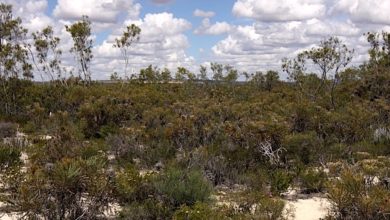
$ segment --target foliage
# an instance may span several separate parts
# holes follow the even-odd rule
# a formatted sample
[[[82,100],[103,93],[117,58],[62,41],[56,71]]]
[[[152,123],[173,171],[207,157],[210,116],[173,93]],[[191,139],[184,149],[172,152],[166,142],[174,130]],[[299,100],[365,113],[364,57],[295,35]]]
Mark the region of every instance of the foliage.
[[[209,182],[205,179],[200,171],[196,170],[188,170],[176,168],[173,167],[166,170],[164,174],[156,181],[156,187],[159,192],[166,198],[168,202],[176,207],[184,204],[190,206],[194,204],[198,201],[203,202],[208,200],[211,192],[212,192],[212,188]]]
[[[325,172],[321,170],[317,170],[312,168],[310,170],[310,168],[306,170],[300,175],[301,183],[301,185],[304,190],[306,193],[317,192],[322,192],[325,188],[326,183],[327,179],[327,176]]]
[[[174,213],[173,218],[175,220],[194,220],[213,219],[227,219],[222,215],[224,214],[220,213],[216,210],[211,209],[209,204],[197,202],[192,206],[188,206],[184,205],[182,206]]]
[[[83,73],[83,78],[85,82],[90,83],[91,79],[90,64],[93,57],[92,52],[93,42],[91,38],[91,23],[88,16],[83,16],[81,20],[75,23],[70,26],[65,25],[66,31],[70,33],[73,40],[73,46],[70,51],[75,54],[75,59],[79,64],[79,70],[82,75]]]
[[[270,179],[271,183],[270,182],[271,188],[271,192],[276,195],[278,195],[283,192],[284,192],[288,189],[292,182],[292,178],[291,174],[287,173],[286,171],[280,170],[276,170],[270,175]]]
[[[9,137],[14,137],[16,135],[17,129],[17,124],[12,123],[8,122],[0,122],[0,139],[6,138]]]
[[[20,149],[14,148],[16,147],[10,146],[0,145],[0,171],[2,171],[9,168],[19,164],[21,163],[19,158],[21,154]]]
[[[45,28],[40,32],[38,31],[32,34],[34,42],[34,47],[36,51],[37,61],[36,65],[38,70],[43,72],[48,76],[50,80],[54,81],[55,79],[62,80],[62,73],[63,71],[61,67],[61,59],[62,51],[58,48],[60,43],[60,38],[53,35],[53,27],[49,26]]]
[[[32,72],[32,67],[28,60],[28,50],[26,46],[23,42],[24,38],[26,37],[27,31],[22,25],[22,20],[18,17],[14,19],[12,12],[12,5],[8,5],[0,2],[0,28],[1,32],[0,37],[0,79],[15,78],[20,78],[20,73],[23,78],[29,79],[33,77]]]
[[[125,62],[124,76],[127,76],[127,69],[129,62],[129,51],[130,47],[134,42],[139,41],[140,37],[141,29],[137,26],[134,24],[130,24],[132,25],[128,25],[120,38],[115,39],[114,47],[120,49],[122,56]]]
[[[329,198],[332,203],[332,214],[328,217],[331,219],[386,219],[386,216],[389,212],[390,205],[388,200],[390,193],[388,189],[380,185],[373,185],[367,186],[363,175],[359,171],[347,169],[343,171],[343,172],[339,180],[335,180],[328,186]]]
[[[115,202],[123,208],[118,217],[125,219],[180,219],[184,218],[281,219],[284,203],[277,197],[291,186],[299,186],[309,193],[323,191],[326,182],[330,181],[327,189],[333,205],[333,214],[328,218],[380,219],[388,209],[388,187],[390,107],[389,33],[367,33],[370,60],[361,66],[346,69],[351,60],[353,50],[348,49],[339,39],[332,37],[290,59],[283,60],[283,68],[290,78],[289,83],[279,79],[279,74],[273,71],[242,73],[230,65],[211,63],[210,68],[202,65],[198,73],[180,66],[175,72],[152,65],[140,70],[140,74],[126,81],[92,82],[91,75],[92,48],[91,23],[86,16],[66,28],[73,40],[73,52],[78,63],[81,77],[63,78],[58,39],[50,26],[33,34],[33,50],[26,42],[27,30],[23,28],[20,18],[13,18],[11,6],[1,4],[0,97],[0,137],[8,141],[19,131],[25,132],[30,144],[22,148],[0,144],[1,179],[0,198],[5,205],[4,211],[26,213],[26,218],[69,219],[89,219],[106,218],[104,211]],[[141,29],[131,24],[115,43],[124,55],[126,72],[130,47],[139,39]],[[212,200],[214,187],[228,189],[226,194],[236,194],[234,188],[246,189],[230,202],[239,205],[238,209],[230,207],[218,207],[219,203]],[[49,84],[31,82],[31,67],[27,55],[37,60],[35,72],[40,70],[53,79]],[[330,168],[329,177],[322,172],[319,167]],[[353,164],[353,170],[342,170],[348,164]],[[113,74],[113,80],[120,80],[119,74]],[[236,82],[244,75],[246,82]],[[171,73],[176,75],[173,82]]]

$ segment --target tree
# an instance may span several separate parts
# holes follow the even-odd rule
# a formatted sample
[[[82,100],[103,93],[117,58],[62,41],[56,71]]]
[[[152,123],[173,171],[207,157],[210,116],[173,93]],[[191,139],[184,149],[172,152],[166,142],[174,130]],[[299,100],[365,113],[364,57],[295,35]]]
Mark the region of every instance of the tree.
[[[175,77],[176,80],[179,81],[184,81],[186,79],[190,81],[194,81],[196,77],[195,74],[194,74],[187,69],[183,67],[178,67],[177,70]]]
[[[120,49],[123,58],[125,63],[124,75],[127,76],[127,69],[129,61],[129,51],[130,47],[134,42],[139,41],[140,37],[141,29],[137,26],[134,24],[130,24],[132,25],[127,26],[125,30],[120,38],[115,39],[114,47]]]
[[[171,78],[171,73],[169,69],[165,68],[164,69],[161,73],[161,80],[166,83],[167,83],[171,80],[172,76]]]
[[[273,90],[272,89],[279,80],[279,76],[278,72],[272,71],[268,71],[265,76],[265,89],[269,91]]]
[[[84,82],[90,83],[91,79],[90,64],[93,57],[92,52],[93,42],[91,38],[91,23],[88,16],[82,16],[81,20],[75,23],[70,26],[66,25],[66,31],[70,33],[73,40],[73,46],[69,52],[74,53],[76,59],[80,66],[79,71],[83,74]]]
[[[224,81],[229,82],[231,83],[236,81],[238,77],[238,71],[231,66],[230,65],[226,65],[224,68],[226,72],[226,76],[223,77]]]
[[[18,80],[22,77],[25,79],[29,79],[33,78],[32,67],[29,62],[27,45],[23,41],[28,31],[22,25],[22,20],[19,18],[14,18],[12,12],[12,6],[6,4],[0,3],[0,88],[1,86],[0,95],[0,112],[4,113],[8,115],[20,114],[24,111],[20,107],[21,100],[25,95],[26,90],[25,88],[28,82]]]
[[[18,17],[14,19],[12,12],[12,7],[13,6],[1,3],[0,6],[0,77],[4,79],[11,78],[19,78],[19,74],[22,74],[23,77],[29,79],[33,78],[32,70],[32,66],[28,61],[28,51],[26,46],[23,42],[24,38],[26,37],[27,31],[22,25],[22,20]]]
[[[208,80],[207,73],[207,67],[202,65],[200,67],[200,74],[198,76],[199,79],[202,80]]]
[[[390,68],[390,33],[386,32],[383,31],[381,34],[377,33],[373,33],[369,32],[366,34],[367,40],[371,47],[369,50],[370,59],[368,65],[371,67],[376,68],[376,73],[380,67]]]
[[[330,89],[331,101],[332,106],[335,107],[334,98],[334,91],[339,79],[339,73],[341,69],[346,67],[351,62],[352,58],[353,50],[351,50],[336,37],[331,37],[328,39],[320,42],[320,46],[302,52],[295,58],[291,60],[285,59],[283,61],[282,67],[284,71],[288,73],[290,79],[297,82],[301,89],[303,88],[302,83],[302,76],[305,75],[308,67],[310,71],[319,70],[317,73],[321,79],[319,84],[311,96],[313,100],[315,100],[324,87],[329,76],[333,76],[332,84]]]
[[[35,63],[38,70],[46,74],[52,81],[56,78],[61,80],[62,74],[61,63],[61,59],[62,51],[58,47],[60,42],[60,38],[54,36],[52,27],[50,26],[45,28],[40,32],[38,31],[32,34],[34,41],[34,45],[36,53],[37,53],[38,63]]]
[[[222,64],[214,63],[210,63],[211,67],[210,68],[213,73],[213,79],[217,81],[222,81],[223,79],[223,66]]]
[[[157,67],[153,67],[153,65],[149,65],[147,68],[143,69],[140,70],[139,79],[140,80],[144,82],[155,82],[159,81],[160,77],[160,72],[158,68]]]

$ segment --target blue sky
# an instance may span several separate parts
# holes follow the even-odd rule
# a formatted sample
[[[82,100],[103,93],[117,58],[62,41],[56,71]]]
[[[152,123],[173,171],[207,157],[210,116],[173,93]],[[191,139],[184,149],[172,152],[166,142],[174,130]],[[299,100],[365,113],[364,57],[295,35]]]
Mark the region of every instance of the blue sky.
[[[236,0],[177,0],[175,1],[171,1],[166,4],[159,4],[152,1],[137,1],[142,3],[142,10],[139,16],[143,17],[149,13],[157,13],[168,12],[173,14],[178,17],[183,18],[191,22],[194,28],[198,26],[202,23],[202,18],[193,15],[194,10],[198,9],[215,12],[215,16],[210,20],[215,21],[228,21],[234,24],[246,24],[251,22],[247,19],[243,19],[234,17],[231,11]],[[202,59],[201,55],[204,55],[211,52],[208,50],[219,41],[223,39],[225,35],[209,36],[194,34],[192,30],[189,30],[185,32],[188,37],[191,44],[187,51],[191,55],[198,59]],[[97,38],[95,43],[99,44],[103,42],[111,32],[111,30],[107,30],[97,33]],[[47,15],[52,16],[54,8],[57,4],[57,0],[48,0]],[[200,49],[204,49],[205,53],[200,54]]]
[[[15,14],[23,19],[24,25],[32,32],[40,30],[48,25],[54,26],[55,34],[61,38],[61,48],[64,52],[64,66],[77,72],[77,65],[69,52],[73,42],[63,26],[74,23],[83,15],[88,15],[93,24],[94,44],[93,77],[99,79],[108,78],[112,72],[123,73],[123,60],[119,51],[112,47],[114,39],[119,37],[125,26],[134,23],[142,28],[141,40],[132,46],[130,63],[133,74],[151,64],[160,68],[168,68],[173,72],[181,65],[196,73],[200,65],[209,66],[210,62],[216,62],[233,65],[240,71],[253,72],[257,71],[276,70],[284,77],[280,69],[281,61],[284,57],[293,57],[300,51],[316,46],[320,41],[332,36],[337,36],[349,47],[356,50],[352,65],[358,65],[366,60],[368,45],[362,34],[369,31],[390,31],[390,0],[242,0],[2,0],[14,6]]]

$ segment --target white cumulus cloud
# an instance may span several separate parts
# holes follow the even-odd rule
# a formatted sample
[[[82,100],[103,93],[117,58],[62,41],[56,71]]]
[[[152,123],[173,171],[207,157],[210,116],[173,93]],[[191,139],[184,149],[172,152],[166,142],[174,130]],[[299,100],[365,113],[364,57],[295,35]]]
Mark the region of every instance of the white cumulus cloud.
[[[233,14],[239,17],[243,17],[252,18],[261,21],[286,21],[303,20],[313,18],[318,18],[324,16],[326,12],[326,7],[325,0],[272,0],[274,1],[266,0],[239,0],[234,3],[233,9]]]
[[[207,18],[214,17],[216,13],[212,11],[205,11],[198,9],[196,9],[193,13],[194,16],[198,17],[202,17]]]

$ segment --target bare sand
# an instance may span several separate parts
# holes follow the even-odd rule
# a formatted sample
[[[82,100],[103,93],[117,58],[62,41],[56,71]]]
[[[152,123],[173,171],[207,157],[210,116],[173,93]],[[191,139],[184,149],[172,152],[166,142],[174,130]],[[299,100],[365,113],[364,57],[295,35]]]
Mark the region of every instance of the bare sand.
[[[285,210],[286,214],[288,209],[292,212],[292,216],[289,216],[288,220],[317,220],[323,218],[328,214],[330,206],[330,202],[325,198],[317,197],[313,197],[311,198],[303,199],[291,200],[287,200]]]

